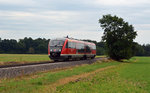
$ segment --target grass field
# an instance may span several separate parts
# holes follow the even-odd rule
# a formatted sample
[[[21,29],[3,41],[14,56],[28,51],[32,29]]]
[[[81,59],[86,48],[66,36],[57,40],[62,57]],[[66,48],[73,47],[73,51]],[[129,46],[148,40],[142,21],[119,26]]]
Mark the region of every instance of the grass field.
[[[57,89],[57,93],[94,93],[150,93],[150,73],[149,75],[150,69],[150,58],[148,57],[136,57],[136,58],[135,62],[132,58],[132,62],[127,63],[123,64],[120,65],[114,68],[108,70],[102,71],[104,72],[99,72],[94,75],[87,77],[77,82],[71,82],[62,86],[58,86]]]
[[[21,64],[30,63],[41,62],[50,61],[50,60],[47,54],[0,54],[0,65],[15,64]],[[104,56],[95,56],[98,57],[106,57]]]
[[[14,64],[19,63],[17,64],[22,63],[28,63],[39,62],[46,61],[50,61],[50,60],[47,54],[37,55],[39,54],[0,54],[0,65],[9,64]]]
[[[1,79],[0,84],[0,93],[150,93],[150,73],[149,75],[150,69],[150,58],[148,57],[135,57],[131,59],[131,60],[123,62],[104,62],[102,63],[98,62],[91,65],[84,65],[71,68],[69,68],[58,70],[44,72],[38,73],[31,75],[10,79]]]

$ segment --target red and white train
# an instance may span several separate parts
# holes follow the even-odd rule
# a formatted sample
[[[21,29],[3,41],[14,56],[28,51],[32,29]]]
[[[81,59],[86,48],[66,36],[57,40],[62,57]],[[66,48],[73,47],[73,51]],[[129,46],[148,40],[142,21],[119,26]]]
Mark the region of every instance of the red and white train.
[[[73,39],[67,38],[56,38],[58,39],[53,39],[49,41],[48,48],[48,54],[50,58],[51,59],[55,61],[60,60],[78,59],[82,59],[93,58],[91,59],[95,58],[96,54],[96,47],[94,43],[87,42]]]

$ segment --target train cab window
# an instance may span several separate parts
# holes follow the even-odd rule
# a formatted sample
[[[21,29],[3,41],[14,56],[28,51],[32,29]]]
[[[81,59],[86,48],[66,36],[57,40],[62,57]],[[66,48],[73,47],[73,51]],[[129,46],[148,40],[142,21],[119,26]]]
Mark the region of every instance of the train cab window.
[[[65,41],[59,40],[51,40],[50,42],[50,46],[63,46],[64,42]]]
[[[68,48],[68,43],[67,41],[65,48]]]

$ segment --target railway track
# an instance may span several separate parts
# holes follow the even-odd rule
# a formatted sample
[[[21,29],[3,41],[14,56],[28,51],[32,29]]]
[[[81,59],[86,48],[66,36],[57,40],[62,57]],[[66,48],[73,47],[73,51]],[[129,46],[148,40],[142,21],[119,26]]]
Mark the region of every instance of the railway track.
[[[39,62],[33,63],[35,62],[31,63],[19,64],[12,64],[4,65],[0,65],[0,68],[7,68],[12,67],[25,66],[32,65],[45,64],[55,62],[53,61],[46,61],[44,62]]]
[[[77,61],[73,61],[57,62],[50,62],[36,63],[24,64],[10,65],[0,66],[0,78],[9,78],[25,75],[30,74],[41,71],[45,71],[59,68],[63,68],[73,66],[84,64],[90,64],[97,61],[98,60],[103,60],[108,58],[94,58],[96,59],[83,60]]]

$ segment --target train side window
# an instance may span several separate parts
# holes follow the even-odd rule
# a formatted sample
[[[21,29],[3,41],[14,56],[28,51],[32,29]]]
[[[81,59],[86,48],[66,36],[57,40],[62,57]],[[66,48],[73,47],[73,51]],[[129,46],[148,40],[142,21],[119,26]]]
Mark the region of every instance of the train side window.
[[[68,42],[68,48],[76,48],[76,46],[75,42]]]
[[[76,46],[75,42],[72,42],[72,48],[76,48]]]
[[[84,53],[84,44],[82,43],[77,43],[76,45],[76,49],[77,49],[79,53]]]
[[[92,45],[88,45],[92,51],[93,47]]]
[[[96,47],[95,45],[91,45],[93,51],[94,49],[95,51]]]
[[[81,51],[83,54],[85,49],[84,48],[84,44],[81,44]]]
[[[68,41],[68,48],[73,48],[71,46],[72,42]]]
[[[89,45],[86,45],[85,48],[87,53],[91,52],[91,49]]]
[[[77,49],[81,49],[82,47],[80,43],[77,43],[76,46]]]
[[[94,45],[90,45],[91,50],[95,50],[96,48],[96,46]]]
[[[96,50],[96,46],[94,45],[93,44],[93,49]]]

